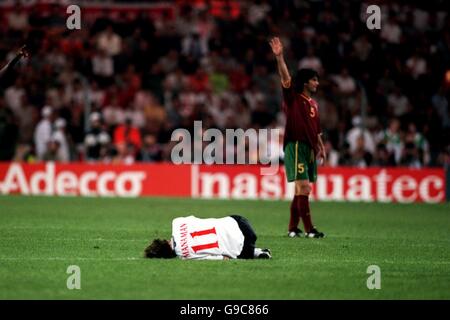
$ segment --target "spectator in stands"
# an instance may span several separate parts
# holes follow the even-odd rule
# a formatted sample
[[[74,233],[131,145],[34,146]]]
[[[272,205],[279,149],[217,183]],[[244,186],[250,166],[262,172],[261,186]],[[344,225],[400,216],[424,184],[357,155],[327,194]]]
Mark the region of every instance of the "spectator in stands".
[[[388,152],[388,151],[386,147],[383,143],[381,143],[377,145],[376,150],[373,157],[372,166],[385,167],[392,167],[396,166],[396,162],[394,156]]]
[[[443,170],[450,170],[450,147],[447,147],[443,152],[439,154],[437,161],[437,164],[442,167],[445,169]]]
[[[157,63],[161,66],[163,72],[166,74],[170,73],[175,71],[178,67],[179,60],[178,53],[176,50],[173,49],[168,52],[168,54],[163,56],[159,59]]]
[[[161,161],[162,157],[162,150],[160,146],[157,142],[156,138],[153,134],[149,134],[144,136],[144,139],[141,154],[141,158],[143,162],[156,162]]]
[[[23,145],[31,144],[33,140],[33,134],[35,125],[39,116],[39,113],[36,107],[30,104],[28,95],[22,95],[20,100],[22,100],[18,109],[14,110],[14,113],[18,123],[19,127],[19,143]]]
[[[372,159],[373,158],[372,153],[371,153],[366,149],[365,144],[365,136],[362,134],[356,138],[356,144],[355,149],[351,152],[352,162],[352,166],[363,168],[365,168],[371,165]]]
[[[66,131],[66,120],[62,118],[58,118],[55,122],[54,126],[55,130],[52,135],[51,140],[58,143],[59,146],[56,152],[56,160],[63,162],[69,162],[71,159],[71,140]]]
[[[298,69],[301,69],[306,68],[315,70],[320,74],[324,73],[323,72],[323,65],[321,59],[315,55],[314,47],[310,47],[307,49],[307,53],[305,57],[300,60],[298,65]]]
[[[425,59],[417,52],[415,52],[411,57],[406,60],[406,67],[408,72],[414,80],[418,79],[421,75],[424,75],[427,71],[427,63]]]
[[[250,24],[256,27],[265,20],[271,9],[271,8],[267,2],[261,1],[255,1],[250,4],[248,11],[248,14],[247,18]]]
[[[190,87],[196,92],[202,92],[211,90],[211,86],[209,81],[209,77],[208,75],[202,68],[198,68],[195,74],[192,75],[188,78]]]
[[[92,57],[92,73],[96,78],[97,82],[103,87],[111,84],[113,80],[114,70],[114,61],[107,53],[104,49],[102,49]]]
[[[398,45],[400,43],[402,35],[402,30],[398,23],[397,22],[396,18],[392,15],[388,18],[388,21],[384,24],[382,29],[381,32],[381,38],[390,44]]]
[[[103,52],[110,57],[114,57],[120,54],[122,50],[122,38],[118,34],[114,32],[113,26],[111,24],[106,27],[106,29],[98,35],[97,43],[97,47],[99,51]]]
[[[350,152],[353,153],[360,147],[361,139],[360,137],[363,136],[362,141],[364,143],[363,148],[366,151],[373,153],[375,150],[375,146],[373,138],[369,130],[363,127],[362,118],[359,116],[355,116],[352,121],[353,124],[353,128],[349,130],[347,134],[346,139],[350,146]]]
[[[447,94],[446,94],[444,85],[442,85],[439,89],[432,97],[431,101],[434,108],[439,116],[441,120],[441,124],[444,129],[449,128],[450,128],[450,112],[449,103],[447,98],[449,90],[447,90]]]
[[[51,106],[46,105],[42,108],[41,113],[41,119],[37,125],[35,129],[34,136],[34,140],[36,155],[38,160],[44,160],[44,155],[47,151],[48,143],[52,137],[53,129],[53,111]]]
[[[119,103],[118,94],[116,93],[112,93],[109,97],[109,103],[104,107],[102,112],[105,124],[110,127],[114,127],[119,124],[124,122],[125,120],[125,111],[121,105]]]
[[[90,130],[86,133],[84,142],[86,158],[89,161],[98,161],[106,159],[109,155],[110,148],[111,138],[104,126],[102,122],[101,116],[99,112],[95,112],[90,115]]]
[[[428,165],[431,159],[428,141],[422,133],[418,132],[416,124],[414,122],[410,122],[404,139],[406,143],[413,143],[417,151],[417,156],[421,164],[422,165]],[[414,154],[416,153],[414,150]]]
[[[327,140],[324,144],[326,155],[326,163],[323,165],[334,167],[338,166],[339,162],[339,154],[333,147],[333,146],[329,140]]]
[[[394,91],[390,94],[389,94],[387,98],[388,106],[388,110],[390,115],[398,118],[400,118],[411,112],[411,107],[408,98],[401,91],[399,87],[395,87]]]
[[[10,109],[5,107],[4,101],[0,96],[0,161],[9,161],[13,159],[15,155],[17,141],[18,139],[18,127],[14,120],[14,115]]]
[[[422,164],[420,160],[419,152],[416,146],[413,142],[407,142],[402,150],[402,154],[401,157],[399,164],[406,167],[413,168],[421,168]]]
[[[229,81],[233,90],[237,93],[241,94],[243,93],[249,88],[251,81],[250,77],[246,74],[244,65],[242,64],[238,64],[236,68],[232,69],[228,75]]]
[[[43,156],[42,160],[45,161],[52,161],[54,162],[62,160],[58,157],[58,153],[60,146],[59,141],[51,139],[47,142],[46,146],[46,150]]]
[[[339,151],[339,162],[338,162],[340,166],[349,166],[353,165],[352,157],[352,153],[350,151],[350,145],[346,142],[345,142],[342,147]]]
[[[402,153],[403,144],[400,132],[400,123],[398,119],[394,118],[390,120],[389,127],[385,131],[384,142],[389,153],[393,154],[396,163],[399,163]]]
[[[164,87],[166,91],[165,95],[169,94],[169,100],[175,95],[182,91],[182,90],[187,84],[189,80],[188,81],[189,78],[185,75],[179,67],[172,72],[167,75],[164,81]]]
[[[345,66],[343,69],[342,67],[340,74],[333,76],[332,77],[338,89],[338,94],[339,94],[346,97],[354,94],[357,88],[356,83],[354,79],[349,73],[348,69]]]
[[[137,128],[132,125],[132,118],[126,118],[124,123],[118,125],[114,131],[114,145],[118,153],[118,161],[133,162],[139,154],[141,150],[142,144],[141,134],[138,128]]]
[[[362,34],[353,44],[354,48],[354,55],[358,61],[362,64],[367,63],[370,57],[373,50],[373,46],[369,40],[368,36],[366,34]]]
[[[191,56],[193,59],[198,60],[207,54],[208,50],[207,41],[206,43],[205,39],[200,38],[200,34],[197,32],[192,32],[185,36],[182,41],[182,54],[186,56]]]
[[[5,101],[7,106],[16,114],[17,114],[22,107],[22,104],[24,100],[22,97],[26,95],[26,91],[24,87],[24,83],[22,77],[18,76],[16,80],[12,86],[8,87],[5,91]]]
[[[29,19],[28,15],[26,11],[20,3],[17,3],[14,9],[7,14],[7,22],[9,30],[11,37],[17,38],[23,35],[24,31],[25,33],[29,26]]]

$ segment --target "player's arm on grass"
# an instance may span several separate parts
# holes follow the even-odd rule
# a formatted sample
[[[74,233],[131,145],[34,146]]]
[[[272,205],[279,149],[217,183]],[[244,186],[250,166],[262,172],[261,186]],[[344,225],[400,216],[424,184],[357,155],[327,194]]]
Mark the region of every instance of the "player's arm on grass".
[[[278,71],[281,78],[281,82],[283,87],[285,88],[289,88],[291,84],[291,77],[285,61],[284,59],[283,52],[283,46],[279,38],[277,37],[273,37],[269,42],[270,45],[275,56],[277,61]]]

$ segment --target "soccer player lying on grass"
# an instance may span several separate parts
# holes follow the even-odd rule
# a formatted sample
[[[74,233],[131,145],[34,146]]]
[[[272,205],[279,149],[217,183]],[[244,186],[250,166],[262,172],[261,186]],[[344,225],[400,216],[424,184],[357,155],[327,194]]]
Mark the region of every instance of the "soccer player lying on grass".
[[[311,191],[310,183],[314,183],[317,178],[317,168],[316,157],[325,163],[326,157],[325,149],[321,138],[322,134],[320,124],[318,105],[311,95],[316,92],[319,84],[317,72],[311,69],[300,69],[292,81],[283,56],[283,46],[279,38],[275,37],[270,40],[270,45],[275,56],[283,90],[283,109],[286,115],[286,122],[284,140],[285,164],[286,174],[288,182],[295,182],[295,195],[290,207],[290,220],[288,228],[288,237],[302,237],[302,231],[297,227],[301,217],[306,232],[305,236],[309,238],[321,238],[325,235],[316,229],[312,222],[309,204],[309,195]]]
[[[145,249],[144,256],[148,258],[171,258],[178,257],[182,259],[213,260],[238,259],[271,259],[271,251],[268,249],[261,249],[255,247],[257,237],[253,229],[247,219],[238,215],[232,215],[221,218],[211,218],[203,219],[192,216],[175,218],[172,222],[172,240],[156,239]]]

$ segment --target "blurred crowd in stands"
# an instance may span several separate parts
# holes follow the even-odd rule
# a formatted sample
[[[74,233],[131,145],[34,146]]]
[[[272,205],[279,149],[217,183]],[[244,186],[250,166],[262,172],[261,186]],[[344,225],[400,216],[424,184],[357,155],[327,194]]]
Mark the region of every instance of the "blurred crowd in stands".
[[[14,82],[6,88],[0,88],[0,161],[83,161],[121,163],[170,161],[171,150],[177,142],[171,140],[172,131],[181,127],[192,131],[194,120],[202,120],[203,128],[234,129],[283,128],[285,119],[282,110],[280,80],[268,41],[271,36],[278,35],[284,44],[286,60],[292,73],[303,67],[315,68],[320,74],[320,88],[315,98],[318,102],[330,166],[405,166],[414,168],[450,165],[450,21],[445,1],[428,1],[422,4],[405,4],[400,1],[369,1],[382,7],[381,30],[369,30],[366,25],[366,1],[199,1],[166,1],[170,9],[151,14],[145,10],[115,13],[106,6],[96,15],[83,14],[81,30],[67,30],[65,7],[54,5],[48,10],[16,4],[13,9],[0,11],[0,67],[14,56],[14,50],[26,41],[33,49],[32,55],[17,66]],[[268,144],[273,156],[283,158],[282,137]]]

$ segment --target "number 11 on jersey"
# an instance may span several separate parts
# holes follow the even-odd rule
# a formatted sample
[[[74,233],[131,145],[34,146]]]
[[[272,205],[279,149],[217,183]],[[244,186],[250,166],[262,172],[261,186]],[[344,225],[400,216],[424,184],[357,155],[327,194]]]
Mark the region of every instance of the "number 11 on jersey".
[[[196,253],[201,250],[213,248],[219,248],[218,241],[215,242],[209,243],[193,246],[192,245],[192,250]],[[209,229],[192,232],[190,234],[192,238],[198,237],[206,235],[211,234],[217,235],[215,228],[214,227],[210,229]]]

